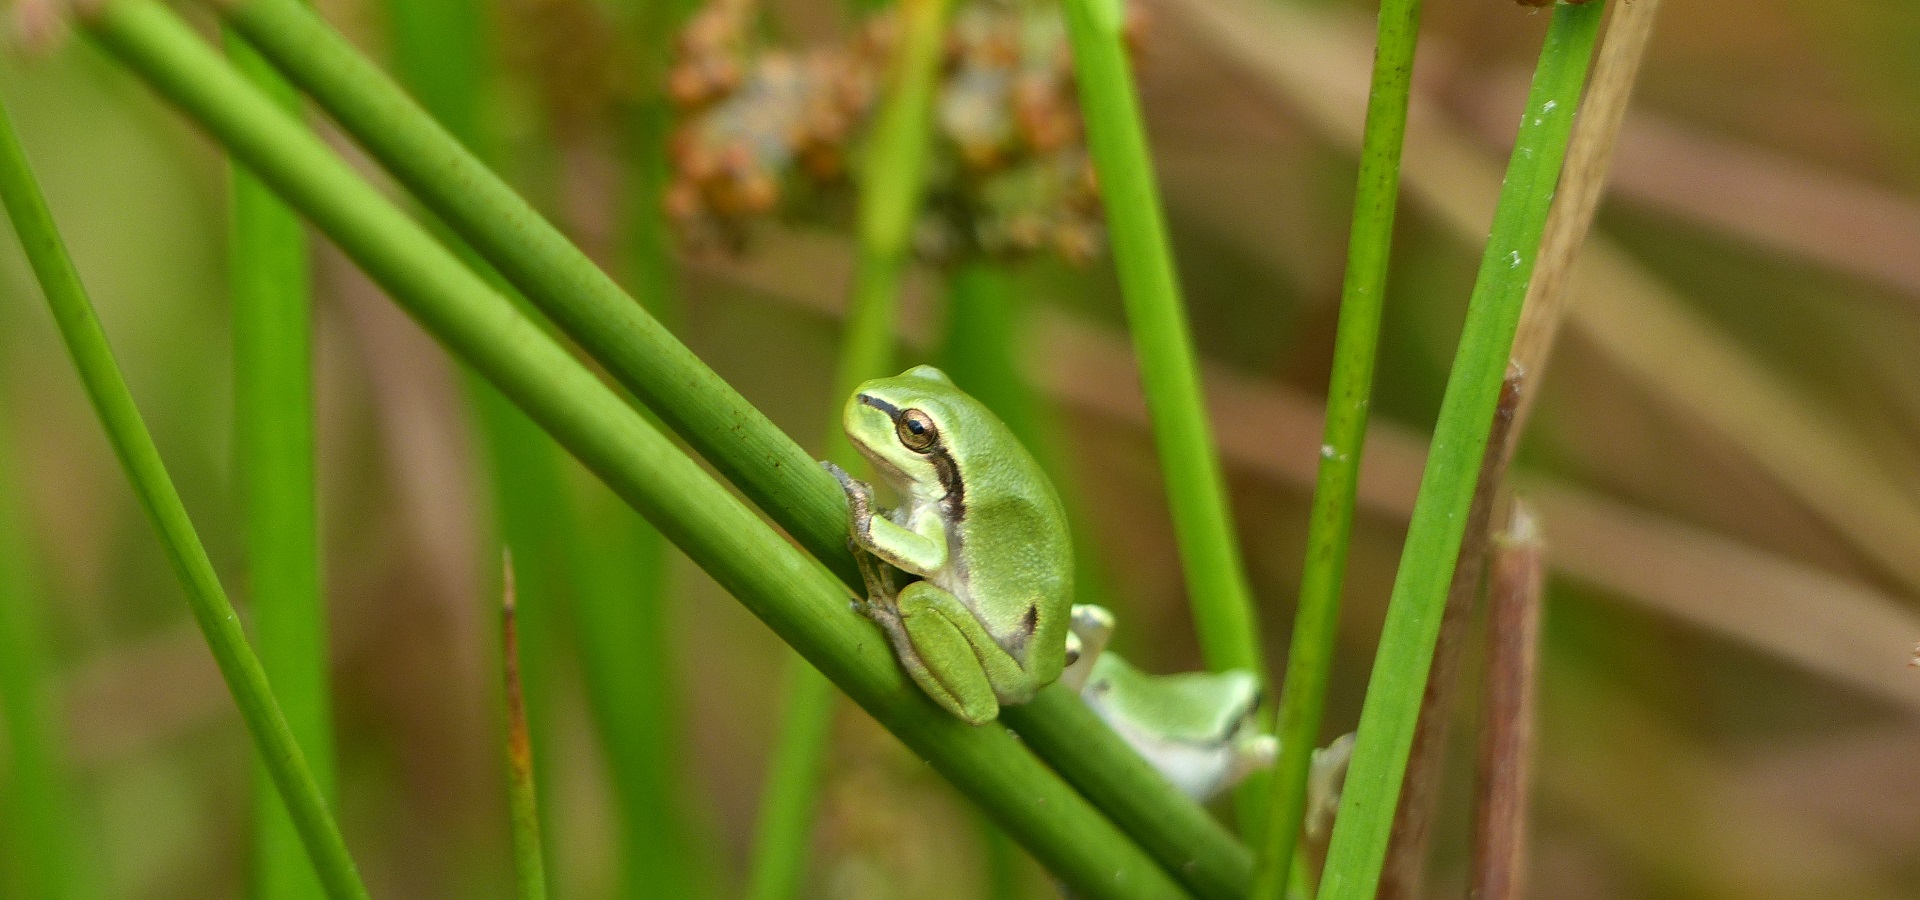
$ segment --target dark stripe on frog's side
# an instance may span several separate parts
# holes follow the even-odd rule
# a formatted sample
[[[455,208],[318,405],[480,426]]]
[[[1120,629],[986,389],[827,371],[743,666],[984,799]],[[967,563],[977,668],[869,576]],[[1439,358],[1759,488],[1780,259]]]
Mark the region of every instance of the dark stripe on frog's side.
[[[965,495],[965,486],[955,461],[937,434],[933,446],[924,451],[914,451],[928,457],[945,492],[942,503],[950,522],[957,522],[966,516]],[[898,426],[903,410],[885,400],[863,393],[856,396],[860,403],[884,412]]]
[[[966,517],[965,497],[965,487],[956,464],[950,453],[943,445],[936,441],[935,445],[926,451],[945,492],[942,502],[950,522],[955,524]]]

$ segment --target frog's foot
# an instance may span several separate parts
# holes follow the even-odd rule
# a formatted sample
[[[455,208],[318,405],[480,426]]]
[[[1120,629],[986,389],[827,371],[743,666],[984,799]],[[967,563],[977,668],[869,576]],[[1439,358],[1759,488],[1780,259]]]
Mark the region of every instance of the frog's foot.
[[[873,491],[869,484],[853,476],[842,467],[832,461],[822,460],[820,465],[836,479],[851,504],[857,501],[864,501],[870,508]]]
[[[1336,739],[1326,747],[1314,751],[1311,755],[1305,827],[1306,834],[1317,842],[1329,834],[1339,805],[1356,737],[1353,732]]]
[[[1077,694],[1082,690],[1090,677],[1094,665],[1107,646],[1114,626],[1114,618],[1108,610],[1097,605],[1080,604],[1072,607],[1066,644],[1066,665],[1059,679]]]

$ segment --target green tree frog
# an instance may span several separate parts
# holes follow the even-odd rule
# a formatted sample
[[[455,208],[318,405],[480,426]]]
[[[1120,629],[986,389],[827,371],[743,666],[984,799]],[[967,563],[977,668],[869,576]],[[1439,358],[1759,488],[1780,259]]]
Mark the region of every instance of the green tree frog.
[[[867,599],[859,608],[881,627],[905,670],[932,699],[959,718],[978,725],[995,719],[1001,706],[1023,703],[1061,674],[1068,654],[1072,564],[1070,541],[1060,501],[1037,463],[999,419],[936,368],[921,365],[897,376],[865,382],[848,401],[843,416],[846,434],[898,499],[893,510],[879,510],[872,487],[827,462],[849,499],[851,541],[866,581]],[[892,573],[881,561],[915,578],[896,592]]]
[[[1223,673],[1193,672],[1159,676],[1143,673],[1107,648],[1115,623],[1110,611],[1095,605],[1071,606],[1070,632],[1077,654],[1060,679],[1081,695],[1084,702],[1171,782],[1197,801],[1207,801],[1236,785],[1253,771],[1272,765],[1279,752],[1278,739],[1258,732],[1254,717],[1261,698],[1256,677],[1242,669]],[[1305,823],[1309,837],[1318,841],[1326,835],[1339,802],[1355,735],[1348,734],[1312,754]]]
[[[1258,732],[1254,719],[1261,692],[1255,675],[1244,670],[1153,675],[1142,672],[1115,653],[1105,651],[1115,622],[1110,612],[1097,605],[1072,606],[1070,627],[1079,644],[1079,656],[1063,675],[1063,682],[1075,689],[1092,709],[1171,782],[1195,800],[1206,801],[1232,787],[1256,769],[1272,765],[1279,744],[1273,736]]]

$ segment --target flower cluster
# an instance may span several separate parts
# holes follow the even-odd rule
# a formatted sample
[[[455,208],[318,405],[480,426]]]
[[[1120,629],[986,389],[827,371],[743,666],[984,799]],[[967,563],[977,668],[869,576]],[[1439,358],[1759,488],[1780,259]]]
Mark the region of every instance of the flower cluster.
[[[1096,186],[1084,139],[1059,7],[1027,0],[969,0],[955,15],[949,32],[936,113],[938,136],[915,246],[930,261],[949,262],[972,255],[1012,258],[1050,251],[1078,263],[1097,255],[1104,240]],[[798,203],[845,189],[848,164],[877,101],[896,37],[892,13],[872,17],[845,46],[800,53],[756,48],[750,39],[752,0],[716,0],[691,21],[680,37],[668,89],[681,117],[672,142],[676,175],[667,198],[670,215],[688,241],[743,246],[751,227]]]

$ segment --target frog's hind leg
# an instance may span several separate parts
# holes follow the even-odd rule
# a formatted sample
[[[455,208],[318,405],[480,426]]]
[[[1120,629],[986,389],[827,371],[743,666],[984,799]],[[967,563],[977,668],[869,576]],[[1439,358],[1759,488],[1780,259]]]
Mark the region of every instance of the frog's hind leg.
[[[997,718],[998,704],[984,670],[975,661],[966,637],[949,620],[935,613],[927,613],[916,589],[925,582],[915,582],[904,591],[896,604],[869,603],[863,611],[884,630],[897,658],[910,677],[935,702],[956,717],[973,724],[983,724]],[[915,613],[905,611],[910,602]]]
[[[988,632],[976,613],[948,591],[925,581],[908,584],[899,595],[899,609],[903,625],[921,660],[938,664],[965,711],[960,717],[973,721],[987,721],[997,715],[998,706],[1027,702],[1036,688],[1031,674]],[[1037,621],[1037,609],[1026,617],[1030,623]]]

